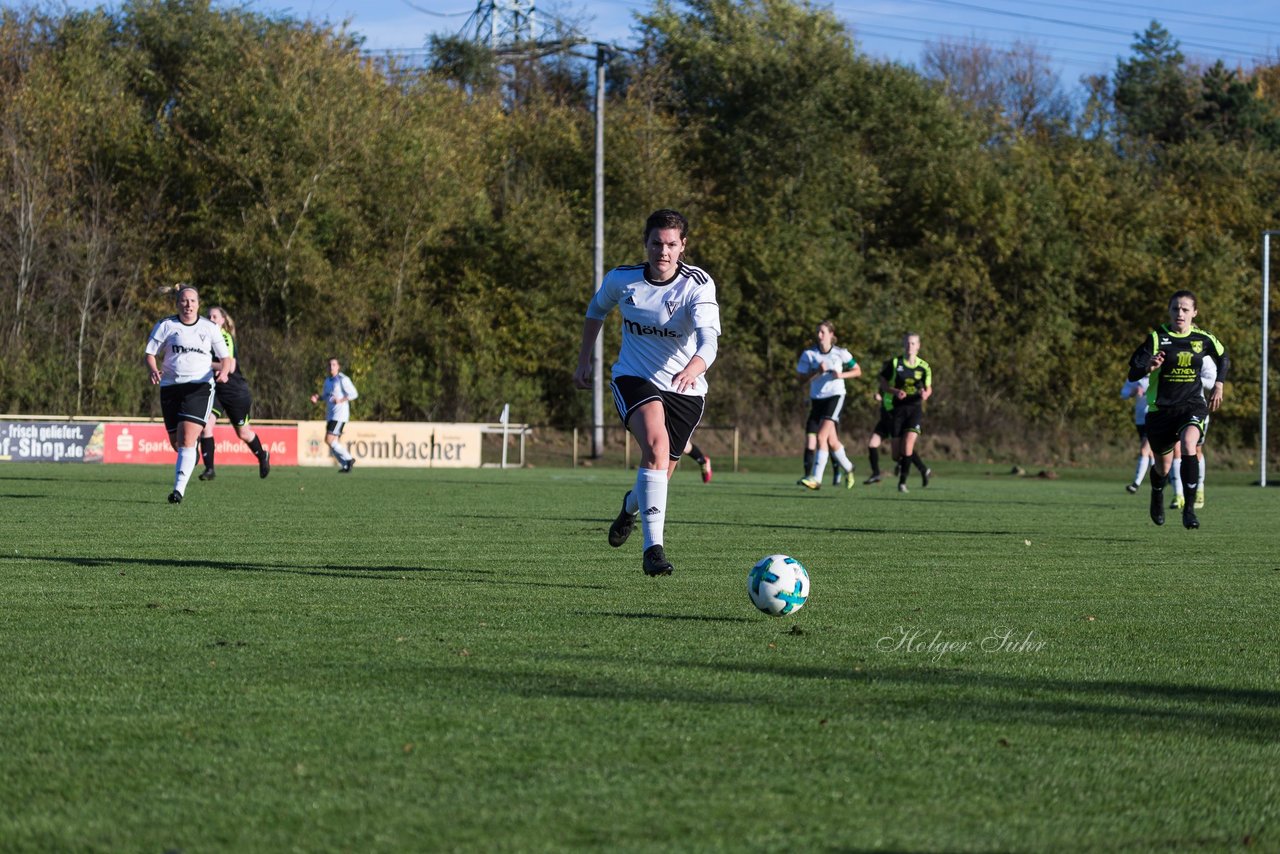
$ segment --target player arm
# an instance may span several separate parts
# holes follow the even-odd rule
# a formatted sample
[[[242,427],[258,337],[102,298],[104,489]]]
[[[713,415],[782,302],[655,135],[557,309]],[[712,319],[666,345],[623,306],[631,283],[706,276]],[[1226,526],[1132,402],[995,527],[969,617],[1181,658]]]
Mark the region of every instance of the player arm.
[[[672,383],[677,393],[683,393],[693,386],[699,377],[703,375],[714,361],[716,357],[718,346],[718,331],[711,327],[698,327],[695,332],[697,345],[695,353],[683,369],[673,376]]]
[[[1148,337],[1133,353],[1130,360],[1128,378],[1129,382],[1136,382],[1148,375],[1157,368],[1162,360],[1153,357],[1152,339]]]
[[[583,389],[591,387],[592,382],[592,359],[595,343],[601,332],[603,325],[603,317],[597,318],[588,314],[584,319],[583,329],[577,366],[574,373],[573,380],[576,387]],[[591,305],[595,305],[594,298]]]
[[[861,366],[856,361],[851,359],[843,365],[841,370],[837,373],[837,377],[841,379],[851,379],[860,377],[862,374]]]
[[[148,370],[148,374],[151,384],[159,384],[162,376],[161,372],[157,364],[155,353],[149,351],[145,353],[144,362]]]
[[[1210,350],[1210,357],[1216,363],[1218,371],[1208,404],[1211,411],[1217,411],[1221,405],[1224,394],[1224,380],[1228,373],[1230,366],[1230,360],[1224,348],[1220,344],[1216,351]]]
[[[344,376],[341,386],[342,399],[334,402],[338,403],[347,402],[357,399],[359,395],[358,391],[351,380]]]

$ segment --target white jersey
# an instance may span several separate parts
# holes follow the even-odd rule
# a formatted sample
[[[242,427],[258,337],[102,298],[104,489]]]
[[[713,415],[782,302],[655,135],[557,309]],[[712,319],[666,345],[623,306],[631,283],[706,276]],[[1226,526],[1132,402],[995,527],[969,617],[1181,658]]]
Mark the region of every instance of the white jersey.
[[[697,349],[696,330],[702,329],[718,336],[720,332],[720,317],[714,282],[706,272],[697,267],[680,262],[675,276],[667,283],[654,283],[645,277],[645,264],[618,267],[608,272],[585,312],[589,319],[603,320],[614,306],[619,306],[622,317],[622,341],[618,357],[612,368],[613,376],[634,376],[649,380],[662,391],[675,392],[672,377],[687,366]],[[703,374],[685,394],[705,396],[708,386]]]
[[[1217,365],[1213,359],[1205,358],[1202,363],[1200,373],[1200,377],[1203,390],[1206,395],[1211,395],[1217,380]]]
[[[1145,376],[1135,381],[1127,381],[1122,388],[1121,393],[1122,397],[1134,396],[1134,424],[1139,425],[1145,425],[1149,402],[1147,396],[1147,392],[1149,384],[1149,377]],[[1205,359],[1206,364],[1213,360]]]
[[[344,374],[340,372],[335,376],[330,376],[325,381],[321,396],[326,403],[326,421],[349,421],[350,406],[347,400],[339,404],[334,402],[336,398],[341,397],[352,399],[358,398],[358,393],[352,381]]]
[[[214,376],[212,362],[215,357],[220,360],[232,356],[219,327],[207,318],[199,317],[191,324],[184,324],[176,314],[158,322],[151,332],[145,348],[145,353],[161,357],[161,386],[195,382],[211,382]]]
[[[824,354],[817,346],[806,350],[800,356],[797,366],[797,374],[807,375],[817,370],[837,372],[850,369],[857,364],[850,352],[843,348],[834,346]],[[846,387],[844,379],[824,373],[810,380],[810,398],[815,399],[832,397],[846,394]]]

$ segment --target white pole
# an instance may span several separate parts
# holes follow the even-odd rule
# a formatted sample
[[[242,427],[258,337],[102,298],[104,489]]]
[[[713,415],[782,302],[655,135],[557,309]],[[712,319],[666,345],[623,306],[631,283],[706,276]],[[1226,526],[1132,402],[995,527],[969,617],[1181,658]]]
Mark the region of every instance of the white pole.
[[[502,442],[501,469],[507,468],[508,462],[509,415],[510,411],[509,403],[505,403],[500,416],[500,422],[502,425]]]
[[[595,123],[595,223],[594,246],[594,289],[599,290],[604,273],[604,154],[605,71],[609,57],[608,46],[598,43],[596,60]],[[603,404],[603,329],[595,341],[593,352],[592,458],[599,458],[603,452],[604,435],[603,426],[604,409]]]
[[[1272,235],[1280,233],[1280,231],[1268,230],[1263,233],[1262,325],[1261,400],[1260,471],[1259,485],[1263,487],[1267,486],[1268,425],[1269,343],[1270,241]]]

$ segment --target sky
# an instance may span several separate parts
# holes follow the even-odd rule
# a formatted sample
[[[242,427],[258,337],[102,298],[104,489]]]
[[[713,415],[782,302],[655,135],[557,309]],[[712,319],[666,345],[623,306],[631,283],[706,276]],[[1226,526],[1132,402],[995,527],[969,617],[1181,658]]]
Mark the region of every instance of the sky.
[[[919,67],[925,44],[942,40],[975,40],[1006,48],[1017,42],[1033,45],[1057,69],[1063,84],[1069,87],[1085,75],[1113,73],[1118,59],[1130,57],[1134,38],[1156,18],[1179,42],[1186,58],[1206,66],[1221,58],[1229,68],[1249,68],[1263,61],[1280,62],[1280,2],[1273,0],[1180,0],[1117,2],[1110,0],[831,0],[814,6],[829,9],[848,26],[864,54]],[[365,48],[372,51],[421,49],[432,34],[458,34],[466,27],[478,5],[475,0],[237,0],[230,3],[214,0],[217,5],[335,23],[350,19],[350,29],[365,36]],[[552,14],[574,21],[589,39],[625,45],[636,42],[632,30],[636,15],[652,7],[647,0],[519,0],[536,5],[537,14]],[[70,0],[73,7],[104,5],[100,0]]]

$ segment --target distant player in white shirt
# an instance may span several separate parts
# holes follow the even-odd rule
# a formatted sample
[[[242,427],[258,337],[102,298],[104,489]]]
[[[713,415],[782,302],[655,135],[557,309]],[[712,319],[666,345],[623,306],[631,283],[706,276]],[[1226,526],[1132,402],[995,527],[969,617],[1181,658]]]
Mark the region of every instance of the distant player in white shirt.
[[[648,216],[643,234],[647,263],[618,267],[608,272],[587,308],[574,384],[581,389],[592,387],[592,352],[607,315],[616,306],[621,310],[622,342],[610,385],[621,422],[635,436],[642,453],[634,487],[624,495],[622,510],[609,528],[609,545],[619,547],[627,540],[639,515],[644,539],[643,571],[650,576],[668,575],[674,570],[663,549],[668,482],[704,411],[707,386],[704,374],[714,360],[721,326],[714,280],[704,271],[681,260],[686,248],[688,221],[676,211],[663,209]]]
[[[806,456],[813,454],[811,469],[798,483],[812,490],[819,490],[830,455],[844,472],[846,488],[852,488],[854,465],[848,458],[838,437],[839,418],[846,396],[845,379],[861,377],[861,369],[849,351],[837,345],[833,321],[825,320],[817,326],[817,345],[805,350],[799,358],[796,371],[800,381],[809,384],[810,409],[806,424]]]
[[[160,386],[162,411],[171,444],[177,452],[174,487],[167,500],[171,503],[181,503],[198,456],[197,444],[213,404],[215,382],[224,383],[236,367],[235,361],[218,327],[206,318],[199,317],[199,292],[191,285],[179,285],[176,291],[178,313],[156,323],[146,343],[144,361],[148,369],[151,383]],[[216,357],[220,361],[216,370],[212,362]]]
[[[326,433],[325,440],[329,447],[331,454],[340,464],[339,473],[350,473],[355,461],[341,440],[341,435],[350,416],[349,402],[359,396],[354,384],[341,370],[341,364],[337,358],[331,358],[328,362],[329,377],[325,381],[321,393],[312,395],[310,399],[313,404],[324,400],[326,407]]]
[[[1133,481],[1125,488],[1131,494],[1137,493],[1147,472],[1155,460],[1147,437],[1146,418],[1148,403],[1146,396],[1150,378],[1145,376],[1135,381],[1126,381],[1121,390],[1121,398],[1134,400],[1134,422],[1140,441],[1140,451],[1135,470]]]

